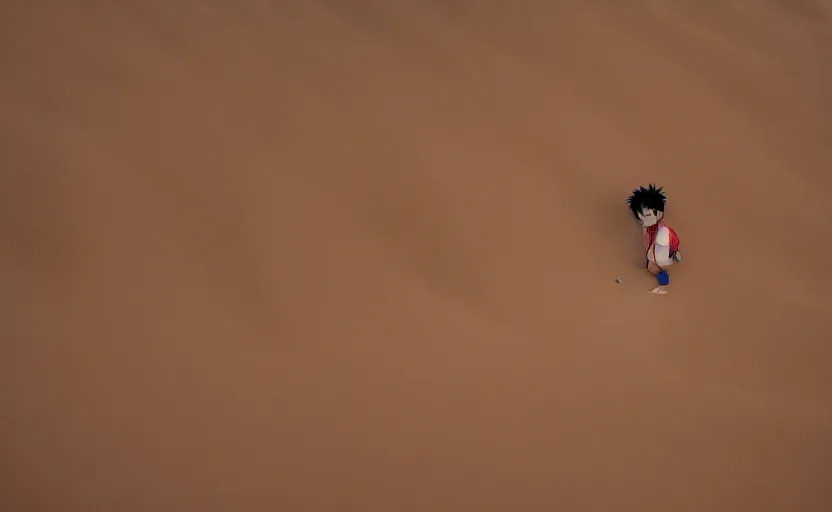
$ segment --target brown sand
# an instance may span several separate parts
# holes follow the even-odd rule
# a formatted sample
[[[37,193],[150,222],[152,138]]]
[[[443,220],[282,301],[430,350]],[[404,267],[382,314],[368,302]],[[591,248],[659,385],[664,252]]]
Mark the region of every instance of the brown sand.
[[[832,413],[829,377],[832,366],[832,8],[829,1],[746,1],[400,2],[331,0],[34,2],[2,7],[2,205],[2,357],[0,365],[0,510],[5,512],[468,511],[828,511],[832,505]],[[632,188],[654,180],[667,188],[669,222],[681,233],[684,258],[665,297],[647,295],[653,281],[640,267],[640,237],[623,201]]]

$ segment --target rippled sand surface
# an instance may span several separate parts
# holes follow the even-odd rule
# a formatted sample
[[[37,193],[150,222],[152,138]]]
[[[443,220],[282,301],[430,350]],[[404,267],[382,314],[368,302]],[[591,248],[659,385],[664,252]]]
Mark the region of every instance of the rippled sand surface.
[[[0,509],[10,512],[447,511],[825,512],[832,508],[832,270],[832,4],[828,1],[518,1],[166,1],[65,2],[36,0],[0,8],[0,312]],[[653,280],[642,270],[639,233],[623,202],[633,188],[654,181],[666,188],[668,221],[681,236],[683,255],[667,296],[648,295]]]

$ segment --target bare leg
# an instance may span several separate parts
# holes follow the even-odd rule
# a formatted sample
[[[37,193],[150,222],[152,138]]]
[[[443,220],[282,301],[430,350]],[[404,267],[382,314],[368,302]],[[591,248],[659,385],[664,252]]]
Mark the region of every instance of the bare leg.
[[[656,276],[660,273],[663,269],[656,264],[652,262],[648,262],[646,268],[646,269],[651,275]],[[662,286],[658,286],[648,291],[653,294],[667,294],[667,292]]]

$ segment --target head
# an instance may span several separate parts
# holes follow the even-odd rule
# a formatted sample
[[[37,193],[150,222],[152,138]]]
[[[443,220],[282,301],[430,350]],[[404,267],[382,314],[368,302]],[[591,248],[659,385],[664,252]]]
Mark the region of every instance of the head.
[[[652,182],[647,188],[643,187],[634,190],[627,201],[630,209],[636,219],[641,223],[643,227],[650,227],[656,224],[663,218],[666,200],[666,197],[661,187],[657,188]]]

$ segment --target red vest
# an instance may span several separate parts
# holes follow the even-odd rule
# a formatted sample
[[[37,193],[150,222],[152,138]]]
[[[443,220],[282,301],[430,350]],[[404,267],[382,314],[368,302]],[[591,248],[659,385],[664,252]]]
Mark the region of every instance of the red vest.
[[[670,242],[670,257],[673,257],[679,250],[680,241],[676,232],[668,226],[660,222],[646,229],[643,236],[645,245],[645,249],[649,251],[655,240],[657,234],[660,227],[664,227],[668,230]]]

